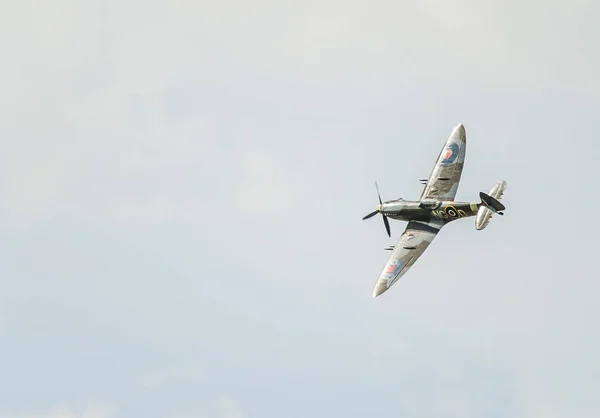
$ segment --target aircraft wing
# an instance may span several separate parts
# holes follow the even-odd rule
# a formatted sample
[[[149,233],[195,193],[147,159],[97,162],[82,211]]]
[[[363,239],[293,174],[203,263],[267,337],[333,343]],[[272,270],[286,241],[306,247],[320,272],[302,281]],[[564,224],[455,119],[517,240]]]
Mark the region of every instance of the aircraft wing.
[[[410,221],[400,238],[378,279],[373,292],[373,297],[377,297],[388,289],[401,277],[405,274],[428,247],[436,236],[443,225],[443,221],[435,219],[428,222],[414,221]]]
[[[454,200],[459,184],[464,164],[466,149],[466,133],[463,125],[459,124],[453,130],[442,149],[423,191],[420,200],[428,199],[443,200]]]

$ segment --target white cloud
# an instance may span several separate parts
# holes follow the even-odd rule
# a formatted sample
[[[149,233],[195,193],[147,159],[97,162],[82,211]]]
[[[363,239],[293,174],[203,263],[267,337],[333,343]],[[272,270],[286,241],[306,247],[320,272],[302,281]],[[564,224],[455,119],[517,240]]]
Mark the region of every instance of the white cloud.
[[[155,387],[163,385],[175,380],[196,381],[203,377],[203,371],[196,368],[184,367],[179,368],[173,367],[161,371],[144,376],[138,379],[138,385],[147,388]]]
[[[109,404],[97,404],[90,404],[84,408],[79,413],[70,408],[63,405],[58,405],[49,412],[43,413],[0,413],[0,418],[116,418],[116,408]]]
[[[208,206],[201,202],[194,200],[187,201],[179,199],[175,200],[165,195],[161,195],[145,199],[126,198],[113,202],[106,212],[109,217],[117,221],[134,225],[148,225],[175,222],[195,223],[204,221],[204,212],[205,214]]]
[[[219,418],[244,418],[244,416],[236,402],[231,398],[227,396],[223,396],[218,399],[219,413]]]
[[[211,414],[206,406],[202,405],[198,405],[193,408],[189,410],[182,412],[176,412],[168,414],[166,418],[215,418]]]
[[[289,183],[287,183],[286,174],[284,167],[284,163],[269,155],[263,152],[253,151],[243,156],[241,164],[242,169],[240,179],[237,198],[239,207],[244,211],[251,213],[260,213],[264,211],[274,211],[285,210],[289,205],[291,196]]]
[[[236,402],[231,398],[227,396],[220,396],[213,408],[210,408],[205,405],[197,405],[193,408],[185,412],[178,412],[169,415],[168,418],[244,418],[246,417],[241,411]]]
[[[150,21],[145,27],[131,27],[131,21],[138,21],[139,9],[123,7],[121,3],[106,4],[96,10],[71,1],[59,1],[50,6],[35,2],[15,4],[10,13],[2,15],[4,40],[18,38],[19,46],[7,45],[7,57],[19,70],[0,80],[3,89],[4,111],[12,122],[3,129],[2,136],[9,139],[2,160],[0,192],[5,209],[12,218],[21,222],[42,221],[77,198],[78,187],[86,187],[85,180],[102,176],[106,179],[104,188],[116,183],[131,183],[132,176],[139,180],[151,172],[207,162],[214,158],[214,131],[208,114],[195,114],[183,120],[169,121],[163,109],[162,95],[172,83],[185,83],[185,72],[194,73],[188,63],[199,63],[196,51],[185,47],[176,31],[179,25],[174,22],[161,33]],[[160,20],[165,16],[159,6],[148,9],[152,20]],[[141,103],[143,119],[137,123],[133,112],[136,103]]]

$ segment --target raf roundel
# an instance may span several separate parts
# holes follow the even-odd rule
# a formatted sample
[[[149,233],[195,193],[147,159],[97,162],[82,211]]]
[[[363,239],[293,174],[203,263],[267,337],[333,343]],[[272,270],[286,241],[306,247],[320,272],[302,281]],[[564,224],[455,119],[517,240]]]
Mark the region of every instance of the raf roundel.
[[[402,268],[402,261],[397,259],[395,260],[391,260],[384,272],[383,278],[384,280],[388,280],[394,278]]]
[[[454,162],[458,156],[459,152],[459,147],[456,143],[452,143],[444,150],[442,155],[443,159],[441,162],[443,164],[450,164]]]

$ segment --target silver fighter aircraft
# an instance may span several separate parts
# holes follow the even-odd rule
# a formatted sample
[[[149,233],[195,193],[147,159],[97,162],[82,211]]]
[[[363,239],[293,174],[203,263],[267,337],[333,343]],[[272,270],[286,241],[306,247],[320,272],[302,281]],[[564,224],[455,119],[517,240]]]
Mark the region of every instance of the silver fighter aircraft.
[[[458,202],[454,200],[459,184],[465,160],[466,146],[466,133],[463,125],[459,124],[453,130],[446,142],[428,179],[420,180],[425,186],[419,201],[407,201],[400,199],[382,202],[376,182],[379,204],[376,210],[363,218],[368,219],[379,213],[383,216],[384,224],[389,237],[391,236],[388,218],[409,222],[396,245],[385,249],[392,252],[376,283],[372,297],[377,297],[389,289],[398,279],[404,275],[428,247],[443,226],[454,220],[475,216],[475,228],[480,231],[487,226],[495,212],[502,216],[505,206],[500,202],[506,187],[506,181],[500,181],[487,193],[479,192],[480,203]]]

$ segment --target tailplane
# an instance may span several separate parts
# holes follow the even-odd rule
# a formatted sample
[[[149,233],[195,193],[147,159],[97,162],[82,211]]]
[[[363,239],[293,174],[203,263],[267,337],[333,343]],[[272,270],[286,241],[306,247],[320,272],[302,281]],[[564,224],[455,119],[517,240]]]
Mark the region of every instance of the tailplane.
[[[499,201],[501,200],[507,185],[505,181],[500,181],[492,188],[488,194],[480,192],[481,203],[476,218],[476,224],[475,226],[477,230],[483,230],[489,223],[494,213],[498,213],[499,215],[503,215],[503,211],[506,207]]]

